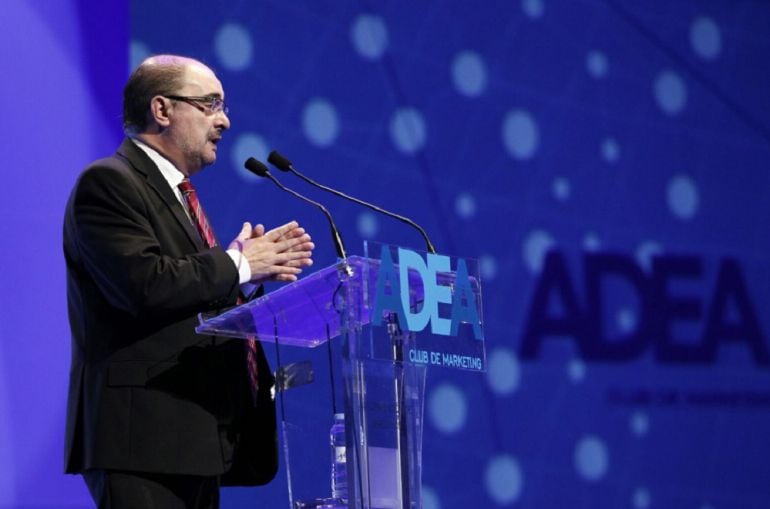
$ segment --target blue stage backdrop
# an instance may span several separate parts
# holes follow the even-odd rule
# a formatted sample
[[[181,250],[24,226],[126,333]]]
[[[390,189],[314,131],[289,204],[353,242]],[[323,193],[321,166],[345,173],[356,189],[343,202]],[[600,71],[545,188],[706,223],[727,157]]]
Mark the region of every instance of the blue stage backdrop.
[[[4,170],[20,191],[2,201],[4,216],[32,216],[3,253],[0,371],[0,507],[88,507],[85,490],[59,474],[65,386],[48,387],[47,380],[66,385],[68,346],[58,231],[66,192],[85,161],[76,154],[113,151],[119,119],[106,104],[116,98],[130,66],[153,53],[182,53],[202,59],[217,71],[225,87],[232,128],[219,146],[219,161],[194,179],[220,238],[236,234],[245,219],[272,226],[296,217],[314,233],[316,268],[335,262],[323,216],[241,169],[249,155],[265,160],[270,149],[280,149],[308,176],[418,220],[441,253],[478,259],[482,270],[488,372],[430,371],[426,399],[423,508],[432,509],[519,507],[538,508],[766,508],[770,502],[770,266],[768,262],[770,202],[770,3],[757,1],[679,0],[664,2],[604,0],[425,1],[421,2],[255,1],[202,2],[131,0],[129,47],[101,56],[74,35],[58,39],[45,28],[54,19],[85,20],[78,1],[29,11],[29,61],[46,79],[12,84],[5,103],[19,113],[4,139],[24,149]],[[350,251],[360,253],[364,238],[423,250],[419,236],[405,226],[315,191],[281,173],[282,181],[329,205]],[[223,508],[286,507],[284,468],[268,487],[224,490]],[[325,429],[332,423],[328,401],[307,400]],[[327,450],[307,451],[308,469],[328,469]],[[324,352],[291,352],[297,358],[312,357],[325,381]],[[24,284],[35,269],[46,272],[45,283]],[[106,74],[113,78],[112,91],[93,84]],[[114,18],[106,15],[93,26],[112,27]],[[40,255],[54,266],[43,269],[36,261]],[[43,343],[45,363],[35,363]],[[36,335],[23,333],[30,320]]]
[[[63,475],[63,429],[70,354],[65,287],[65,270],[61,244],[63,209],[77,173],[94,158],[113,151],[120,140],[121,92],[128,64],[127,42],[129,33],[127,1],[101,2],[86,0],[6,0],[0,13],[0,58],[3,74],[0,91],[3,101],[0,129],[2,148],[0,206],[2,249],[0,253],[0,507],[4,509],[33,508],[81,508],[90,506],[81,479]]]

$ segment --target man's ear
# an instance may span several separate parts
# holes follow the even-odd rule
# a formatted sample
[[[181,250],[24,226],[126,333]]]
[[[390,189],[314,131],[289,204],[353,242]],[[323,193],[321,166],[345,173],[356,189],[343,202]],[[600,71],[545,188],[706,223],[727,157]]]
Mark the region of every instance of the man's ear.
[[[167,127],[170,123],[170,118],[171,101],[164,97],[159,95],[153,97],[150,103],[149,113],[150,119],[160,127]]]

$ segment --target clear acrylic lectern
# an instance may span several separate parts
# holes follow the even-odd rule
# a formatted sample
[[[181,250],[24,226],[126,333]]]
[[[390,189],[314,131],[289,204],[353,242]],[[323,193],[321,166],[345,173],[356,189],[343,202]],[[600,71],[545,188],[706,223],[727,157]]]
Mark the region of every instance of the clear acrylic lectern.
[[[291,388],[304,385],[313,380],[312,368],[303,362],[279,365],[275,374],[291,509],[359,508],[364,509],[421,509],[423,405],[427,368],[435,366],[484,372],[485,362],[480,282],[477,261],[432,254],[370,242],[364,244],[364,256],[353,256],[220,315],[202,319],[197,332],[241,338],[256,337],[265,344],[284,345],[313,348],[339,337],[344,391],[344,416],[345,444],[343,456],[337,448],[337,465],[347,469],[346,496],[332,497],[329,485],[331,455],[329,441],[330,411],[320,415],[308,404],[293,404]]]

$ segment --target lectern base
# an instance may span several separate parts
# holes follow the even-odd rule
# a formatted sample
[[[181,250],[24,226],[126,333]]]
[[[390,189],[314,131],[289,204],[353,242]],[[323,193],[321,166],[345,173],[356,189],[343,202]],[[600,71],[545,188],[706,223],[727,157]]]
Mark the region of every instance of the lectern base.
[[[294,506],[295,509],[348,509],[348,503],[338,498],[322,498],[320,499],[315,499],[303,501],[295,501]]]
[[[324,498],[322,499],[314,499],[306,501],[294,501],[294,509],[349,509],[348,503],[338,498]],[[383,506],[381,507],[373,507],[373,509],[392,509],[394,506]]]

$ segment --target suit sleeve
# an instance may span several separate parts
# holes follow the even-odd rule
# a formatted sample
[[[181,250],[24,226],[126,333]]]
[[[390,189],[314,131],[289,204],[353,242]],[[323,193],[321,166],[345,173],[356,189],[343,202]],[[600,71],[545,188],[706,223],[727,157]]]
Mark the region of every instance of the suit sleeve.
[[[76,240],[76,253],[80,265],[90,276],[113,307],[123,310],[139,318],[177,317],[234,304],[238,293],[238,273],[230,257],[219,247],[196,252],[188,241],[186,252],[176,241],[173,255],[169,255],[168,234],[184,235],[165,204],[159,199],[149,200],[151,189],[132,173],[107,166],[96,166],[85,170],[72,196],[67,219],[70,236]],[[165,228],[163,244],[159,232],[160,227]]]

